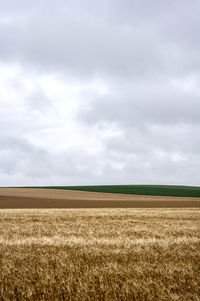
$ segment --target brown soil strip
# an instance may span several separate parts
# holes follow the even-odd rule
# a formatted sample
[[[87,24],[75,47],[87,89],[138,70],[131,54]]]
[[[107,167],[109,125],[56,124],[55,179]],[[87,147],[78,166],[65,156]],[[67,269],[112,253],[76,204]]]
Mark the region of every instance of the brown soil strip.
[[[0,208],[168,208],[183,207],[181,208],[190,207],[200,207],[200,198],[178,197],[153,196],[137,195],[114,194],[108,193],[87,192],[83,191],[59,190],[40,189],[12,188],[0,188]]]

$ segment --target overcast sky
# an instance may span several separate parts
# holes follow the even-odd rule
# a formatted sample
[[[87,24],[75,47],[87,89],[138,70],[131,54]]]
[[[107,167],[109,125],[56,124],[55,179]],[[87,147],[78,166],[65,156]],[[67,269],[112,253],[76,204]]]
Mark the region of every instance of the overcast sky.
[[[0,186],[35,185],[131,184],[173,184],[200,185],[200,34],[200,0],[171,0],[165,1],[149,0],[41,0],[30,1],[24,0],[0,0]]]

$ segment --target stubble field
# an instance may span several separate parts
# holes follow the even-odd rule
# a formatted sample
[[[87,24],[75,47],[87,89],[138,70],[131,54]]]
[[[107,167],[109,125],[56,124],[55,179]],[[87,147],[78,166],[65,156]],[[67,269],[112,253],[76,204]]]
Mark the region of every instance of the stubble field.
[[[0,300],[9,300],[104,300],[200,300],[200,208],[162,209],[129,209],[112,208],[107,209],[0,209],[0,258],[1,262],[0,279]]]

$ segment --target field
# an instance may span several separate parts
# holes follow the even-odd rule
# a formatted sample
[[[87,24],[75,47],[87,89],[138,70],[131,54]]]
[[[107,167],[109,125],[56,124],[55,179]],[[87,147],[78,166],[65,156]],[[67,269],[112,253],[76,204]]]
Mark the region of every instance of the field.
[[[162,208],[173,208],[200,207],[200,198],[194,197],[178,197],[162,196],[140,195],[128,194],[104,193],[81,191],[55,189],[9,188],[0,188],[0,208]]]
[[[200,208],[164,209],[137,209],[133,208],[123,209],[0,209],[0,258],[1,262],[0,281],[0,300],[75,300],[79,301],[92,300],[149,300],[177,300],[181,301],[200,300]]]
[[[82,191],[107,193],[118,194],[127,194],[140,195],[163,196],[186,197],[200,197],[200,187],[192,186],[186,186],[164,185],[102,185],[104,186],[99,185],[97,186],[53,186],[39,187],[37,188],[55,189]],[[37,187],[33,187],[31,188],[35,188]]]

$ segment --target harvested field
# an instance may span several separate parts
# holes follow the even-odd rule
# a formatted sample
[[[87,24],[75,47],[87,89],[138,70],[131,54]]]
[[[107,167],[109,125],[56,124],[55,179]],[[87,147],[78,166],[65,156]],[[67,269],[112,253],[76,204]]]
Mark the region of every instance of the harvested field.
[[[0,208],[159,208],[166,207],[164,208],[189,207],[200,207],[200,198],[184,197],[153,196],[120,194],[105,193],[65,190],[20,188],[0,188]]]
[[[200,187],[196,186],[187,186],[165,185],[100,185],[96,186],[92,185],[94,186],[57,186],[35,187],[28,187],[31,188],[38,188],[55,189],[83,191],[98,192],[109,193],[124,194],[147,195],[158,196],[162,196],[185,197],[196,197],[200,198]]]
[[[196,301],[200,300],[200,209],[196,208],[174,209],[135,209],[130,209],[6,209],[0,210],[0,259],[1,263],[0,282],[0,300],[69,300],[73,301],[126,300],[162,301],[167,300]]]

